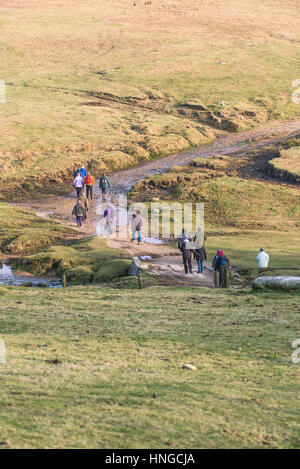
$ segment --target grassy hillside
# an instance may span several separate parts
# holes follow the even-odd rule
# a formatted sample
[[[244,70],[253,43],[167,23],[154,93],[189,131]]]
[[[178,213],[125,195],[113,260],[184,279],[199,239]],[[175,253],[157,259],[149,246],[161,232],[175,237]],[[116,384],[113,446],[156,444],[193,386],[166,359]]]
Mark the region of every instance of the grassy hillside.
[[[299,326],[299,294],[289,294],[216,291],[196,288],[150,288],[141,292],[122,291],[121,296],[116,290],[78,287],[66,291],[2,288],[1,339],[5,340],[7,352],[7,365],[0,365],[1,446],[15,448],[91,448],[164,448],[235,447],[258,448],[299,447],[299,406],[298,367],[291,363],[292,341],[296,339]],[[184,363],[196,365],[197,371],[181,369]]]
[[[235,1],[154,0],[150,2],[125,0],[46,1],[0,0],[0,78],[6,81],[7,103],[0,105],[1,131],[0,154],[2,197],[6,197],[9,189],[19,187],[25,180],[38,185],[39,190],[62,187],[72,168],[83,162],[88,163],[95,173],[127,166],[138,161],[206,142],[213,138],[210,127],[233,131],[254,126],[268,119],[288,119],[296,115],[298,108],[291,100],[291,82],[298,77],[299,32],[295,2],[290,0],[281,4],[274,0],[266,2],[248,0],[240,4]],[[42,176],[50,174],[51,182]]]
[[[269,163],[272,173],[284,179],[291,180],[296,182],[300,182],[300,146],[296,146],[286,150],[281,151],[281,156],[277,158],[272,159]]]
[[[39,251],[54,244],[68,241],[74,239],[79,234],[74,230],[53,221],[39,217],[31,211],[9,205],[5,203],[0,203],[0,252],[11,255],[20,255]]]
[[[135,185],[130,194],[134,200],[151,200],[154,196],[162,199],[171,201],[204,203],[205,211],[205,222],[210,226],[225,229],[231,227],[239,229],[288,230],[298,228],[300,224],[300,194],[298,189],[278,185],[267,182],[239,177],[239,172],[248,162],[248,157],[240,158],[236,161],[233,157],[223,156],[215,156],[208,159],[198,158],[183,167],[174,166],[166,173],[149,176]]]
[[[213,259],[217,249],[221,249],[227,253],[233,266],[256,267],[256,254],[263,246],[270,256],[270,267],[297,267],[297,248],[300,243],[299,227],[300,223],[300,194],[298,188],[283,186],[262,179],[256,180],[249,177],[259,164],[260,158],[271,157],[275,151],[268,149],[263,154],[250,153],[242,157],[216,156],[206,159],[198,158],[183,167],[174,166],[166,173],[149,176],[135,185],[130,194],[133,201],[159,199],[165,201],[204,203],[206,245],[209,261]],[[263,178],[264,174],[260,172],[260,177]]]

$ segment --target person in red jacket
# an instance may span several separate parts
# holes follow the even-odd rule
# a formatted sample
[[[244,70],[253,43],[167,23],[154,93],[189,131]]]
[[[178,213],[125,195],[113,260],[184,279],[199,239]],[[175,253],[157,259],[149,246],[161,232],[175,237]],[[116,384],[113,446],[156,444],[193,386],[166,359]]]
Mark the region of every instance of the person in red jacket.
[[[86,195],[87,199],[88,199],[90,195],[90,199],[93,199],[93,193],[94,177],[88,172],[84,179],[84,183],[86,187]]]

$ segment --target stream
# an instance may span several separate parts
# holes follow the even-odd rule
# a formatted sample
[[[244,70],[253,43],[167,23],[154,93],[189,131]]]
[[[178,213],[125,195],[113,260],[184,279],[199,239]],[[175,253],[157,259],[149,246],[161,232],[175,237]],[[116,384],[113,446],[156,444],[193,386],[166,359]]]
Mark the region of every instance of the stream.
[[[22,286],[22,285],[30,287],[51,288],[61,288],[62,286],[61,281],[56,279],[42,278],[35,277],[30,275],[23,276],[14,274],[11,267],[5,264],[2,264],[2,269],[0,263],[0,284],[14,286]]]

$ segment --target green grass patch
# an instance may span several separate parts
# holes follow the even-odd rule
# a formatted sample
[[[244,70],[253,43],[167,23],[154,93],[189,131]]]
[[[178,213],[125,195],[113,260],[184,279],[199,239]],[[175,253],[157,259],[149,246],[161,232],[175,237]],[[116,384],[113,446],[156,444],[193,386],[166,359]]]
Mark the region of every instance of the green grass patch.
[[[0,365],[1,439],[3,447],[20,448],[200,448],[299,448],[300,420],[299,410],[298,367],[291,362],[292,341],[296,339],[299,328],[299,294],[273,292],[219,291],[197,288],[153,287],[138,291],[76,287],[64,290],[42,290],[1,287],[1,339],[6,341],[7,365]],[[181,368],[187,362],[198,368],[192,372]]]
[[[300,146],[296,146],[286,150],[282,150],[279,158],[275,158],[268,162],[272,173],[284,179],[291,180],[300,183]]]
[[[76,231],[49,220],[44,219],[37,216],[33,212],[4,203],[0,203],[0,217],[1,221],[0,234],[0,248],[3,253],[8,254],[25,254],[39,251],[53,244],[72,239],[76,236]]]
[[[107,248],[107,240],[95,236],[79,241],[75,242],[70,246],[53,246],[37,254],[26,256],[19,260],[15,265],[17,270],[26,271],[38,275],[46,275],[53,274],[59,276],[66,272],[68,280],[71,284],[85,284],[92,281],[96,283],[111,280],[116,277],[127,275],[129,266],[131,261],[127,259],[127,253],[122,250]]]

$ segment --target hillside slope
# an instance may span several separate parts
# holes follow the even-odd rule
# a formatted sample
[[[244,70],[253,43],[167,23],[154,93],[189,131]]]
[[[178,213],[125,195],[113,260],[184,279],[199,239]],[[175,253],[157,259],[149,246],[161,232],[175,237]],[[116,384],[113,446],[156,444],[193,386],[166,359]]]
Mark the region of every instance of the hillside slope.
[[[65,180],[79,163],[86,163],[98,175],[103,168],[109,170],[125,167],[145,160],[213,140],[212,128],[234,131],[255,126],[269,119],[287,119],[295,116],[299,108],[291,101],[292,81],[298,77],[299,63],[299,32],[295,2],[287,1],[282,4],[276,0],[243,2],[242,6],[235,1],[155,0],[150,2],[126,0],[88,0],[84,2],[48,0],[0,0],[0,78],[6,82],[7,103],[0,105],[0,130],[5,137],[0,143],[1,186],[15,188],[28,181],[27,192],[34,188],[42,192],[46,182],[47,190],[63,188]]]

